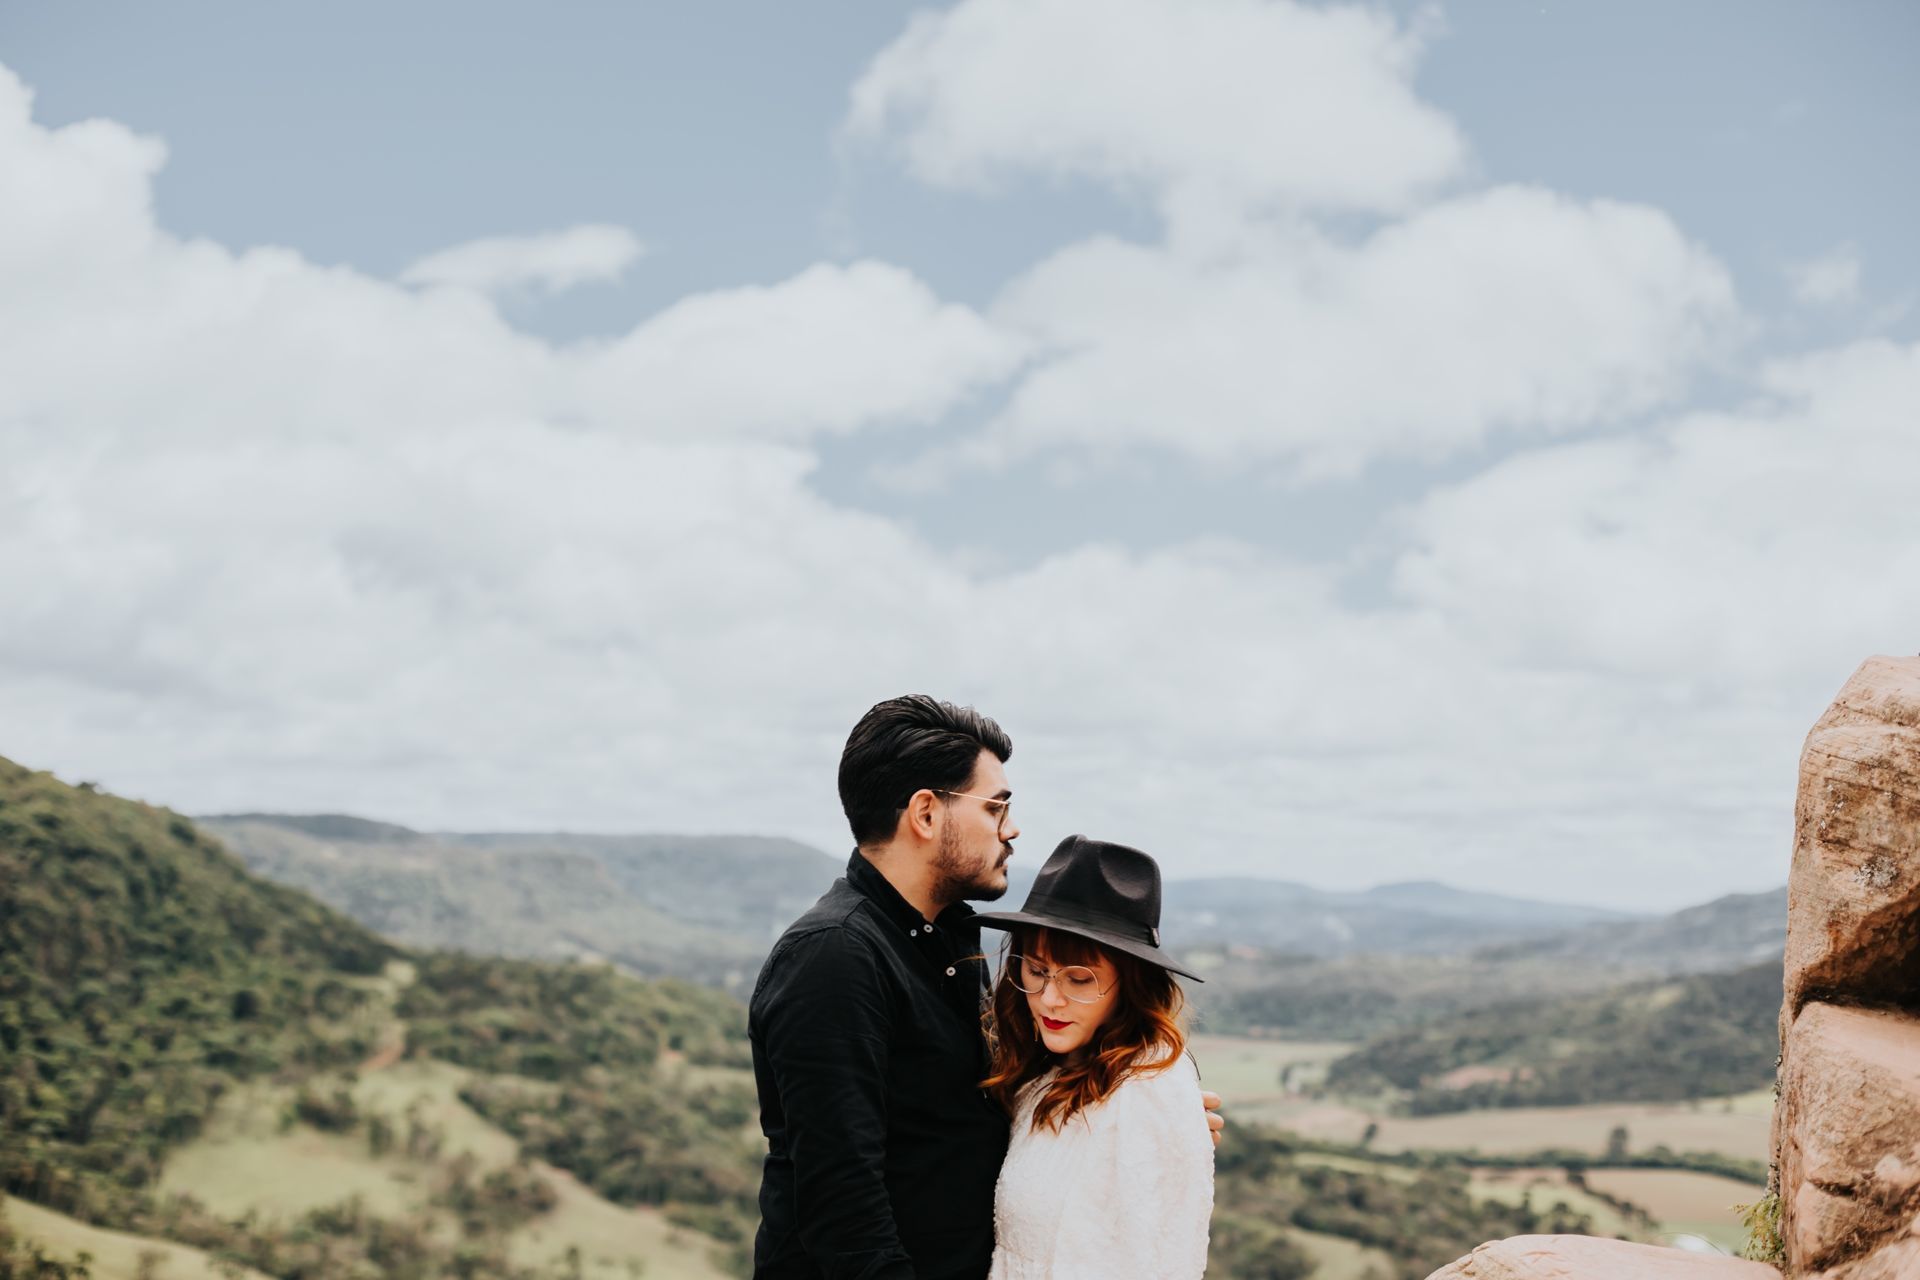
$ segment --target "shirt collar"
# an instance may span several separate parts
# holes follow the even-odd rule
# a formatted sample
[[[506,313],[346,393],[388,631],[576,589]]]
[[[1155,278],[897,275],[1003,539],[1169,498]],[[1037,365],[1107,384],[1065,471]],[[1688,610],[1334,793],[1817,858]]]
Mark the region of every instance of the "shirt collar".
[[[955,931],[972,925],[973,909],[962,901],[942,910],[932,927],[870,861],[856,848],[850,858],[846,874],[848,882],[877,906],[889,921],[911,936],[921,936],[934,930]]]

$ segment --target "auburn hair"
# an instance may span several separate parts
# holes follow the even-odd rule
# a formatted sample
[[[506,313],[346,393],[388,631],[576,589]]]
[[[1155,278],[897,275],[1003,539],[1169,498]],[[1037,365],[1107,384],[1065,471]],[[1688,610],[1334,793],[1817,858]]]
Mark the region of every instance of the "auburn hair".
[[[1016,1112],[1019,1092],[1057,1065],[1060,1073],[1046,1088],[1034,1109],[1033,1128],[1058,1131],[1076,1114],[1107,1099],[1127,1078],[1164,1071],[1186,1051],[1187,1038],[1181,1022],[1185,997],[1173,976],[1161,967],[1068,933],[1025,925],[1011,931],[1011,953],[1058,965],[1092,965],[1104,958],[1116,968],[1120,993],[1108,1019],[1094,1033],[1080,1062],[1057,1061],[1041,1042],[1026,994],[1013,983],[1010,967],[996,981],[986,1016],[991,1071],[981,1086],[1010,1116]]]

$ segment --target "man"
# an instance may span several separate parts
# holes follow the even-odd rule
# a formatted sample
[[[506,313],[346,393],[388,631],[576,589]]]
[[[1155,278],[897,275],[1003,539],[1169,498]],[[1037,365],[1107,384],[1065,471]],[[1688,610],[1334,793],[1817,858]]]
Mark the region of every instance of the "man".
[[[1012,742],[992,719],[923,695],[880,702],[861,718],[846,743],[839,770],[839,794],[857,845],[844,876],[774,944],[751,997],[749,1024],[763,1129],[768,1139],[754,1271],[757,1280],[923,1280],[985,1277],[991,1261],[993,1189],[1007,1142],[1007,1118],[977,1087],[987,1064],[979,1014],[987,977],[978,930],[962,898],[994,899],[1006,892],[1005,865],[1017,835],[1004,768]]]
[[[977,1087],[987,1067],[980,1015],[988,978],[977,925],[963,899],[992,900],[1004,895],[1017,827],[1004,768],[1012,742],[994,721],[970,709],[913,694],[878,703],[854,726],[841,758],[838,791],[857,845],[844,877],[782,935],[765,962],[750,1001],[749,1026],[762,1123],[769,1145],[760,1197],[761,1223],[754,1250],[756,1280],[984,1280],[992,1263],[994,1187],[1008,1139],[1008,1119]]]

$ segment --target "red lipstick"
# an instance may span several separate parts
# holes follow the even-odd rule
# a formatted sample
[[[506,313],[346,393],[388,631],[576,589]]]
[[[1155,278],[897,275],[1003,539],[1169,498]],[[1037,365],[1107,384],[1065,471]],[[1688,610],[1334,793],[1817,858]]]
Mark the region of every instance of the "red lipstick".
[[[1058,1031],[1067,1027],[1071,1023],[1064,1021],[1057,1021],[1042,1015],[1041,1020],[1046,1029]]]

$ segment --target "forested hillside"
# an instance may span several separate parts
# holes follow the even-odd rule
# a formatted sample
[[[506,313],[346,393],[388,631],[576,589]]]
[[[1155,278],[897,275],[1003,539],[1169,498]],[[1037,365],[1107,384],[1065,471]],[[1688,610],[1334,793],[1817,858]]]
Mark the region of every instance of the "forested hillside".
[[[1216,1156],[1216,1203],[1211,1232],[1208,1274],[1243,1280],[1307,1280],[1315,1268],[1288,1228],[1349,1240],[1380,1252],[1391,1272],[1380,1280],[1418,1280],[1485,1240],[1526,1233],[1593,1233],[1593,1219],[1552,1198],[1511,1203],[1473,1194],[1467,1169],[1444,1161],[1391,1167],[1371,1162],[1356,1150],[1332,1152],[1275,1131],[1231,1126]]]
[[[1732,972],[1633,984],[1600,994],[1569,998],[1514,1000],[1441,1018],[1420,1028],[1386,1035],[1332,1064],[1325,1080],[1329,1092],[1400,1091],[1415,1114],[1496,1106],[1564,1105],[1608,1101],[1673,1101],[1733,1094],[1765,1086],[1773,1077],[1778,1041],[1777,1020],[1782,993],[1781,966],[1776,960]]]
[[[401,1006],[416,1051],[488,1073],[461,1092],[462,1101],[520,1141],[524,1153],[566,1169],[616,1203],[665,1206],[675,1219],[727,1243],[740,1266],[755,1223],[761,1146],[753,1093],[744,1074],[749,1065],[744,1008],[715,993],[675,982],[641,983],[604,968],[546,965],[442,953],[426,957]],[[656,1072],[663,1057],[713,1071]]]
[[[514,1232],[555,1208],[555,1185],[534,1160],[570,1170],[622,1203],[657,1206],[739,1266],[757,1168],[741,1006],[715,992],[627,978],[605,968],[402,951],[302,893],[258,879],[181,816],[77,787],[0,759],[0,1190],[77,1220],[195,1246],[216,1262],[301,1280],[343,1276],[528,1280],[584,1272],[522,1263]],[[362,1153],[369,1167],[401,1161],[396,1177],[421,1189],[390,1207],[353,1195],[279,1222],[221,1214],[162,1178],[170,1158],[200,1138],[224,1100],[243,1096],[283,1110],[279,1128],[306,1129]],[[489,1170],[443,1147],[443,1127],[369,1106],[361,1075],[405,1056],[462,1065],[469,1104],[521,1140],[519,1157]],[[30,1245],[10,1239],[7,1257],[32,1266]]]
[[[573,1280],[592,1276],[745,1274],[760,1156],[740,1003],[708,988],[631,978],[608,967],[398,949],[300,893],[259,881],[185,819],[0,762],[0,1149],[7,1193],[80,1220],[190,1247],[206,1267],[297,1280],[430,1280]],[[1307,1159],[1289,1138],[1237,1128],[1222,1155],[1213,1275],[1291,1280],[1314,1270],[1302,1239],[1362,1250],[1408,1278],[1492,1235],[1586,1224],[1569,1210],[1500,1204],[1470,1196],[1460,1173],[1373,1165],[1359,1151]],[[42,1242],[9,1237],[3,1265],[35,1266]],[[305,1198],[268,1215],[259,1182]],[[406,832],[349,832],[405,846]],[[656,1215],[622,1219],[609,1202]]]
[[[0,1189],[96,1220],[126,1217],[170,1146],[193,1136],[222,1091],[239,1079],[291,1069],[316,1069],[354,1061],[370,1050],[370,1029],[352,1016],[366,999],[356,980],[375,975],[395,952],[379,938],[302,894],[258,880],[178,815],[75,788],[0,758],[0,1050]]]

